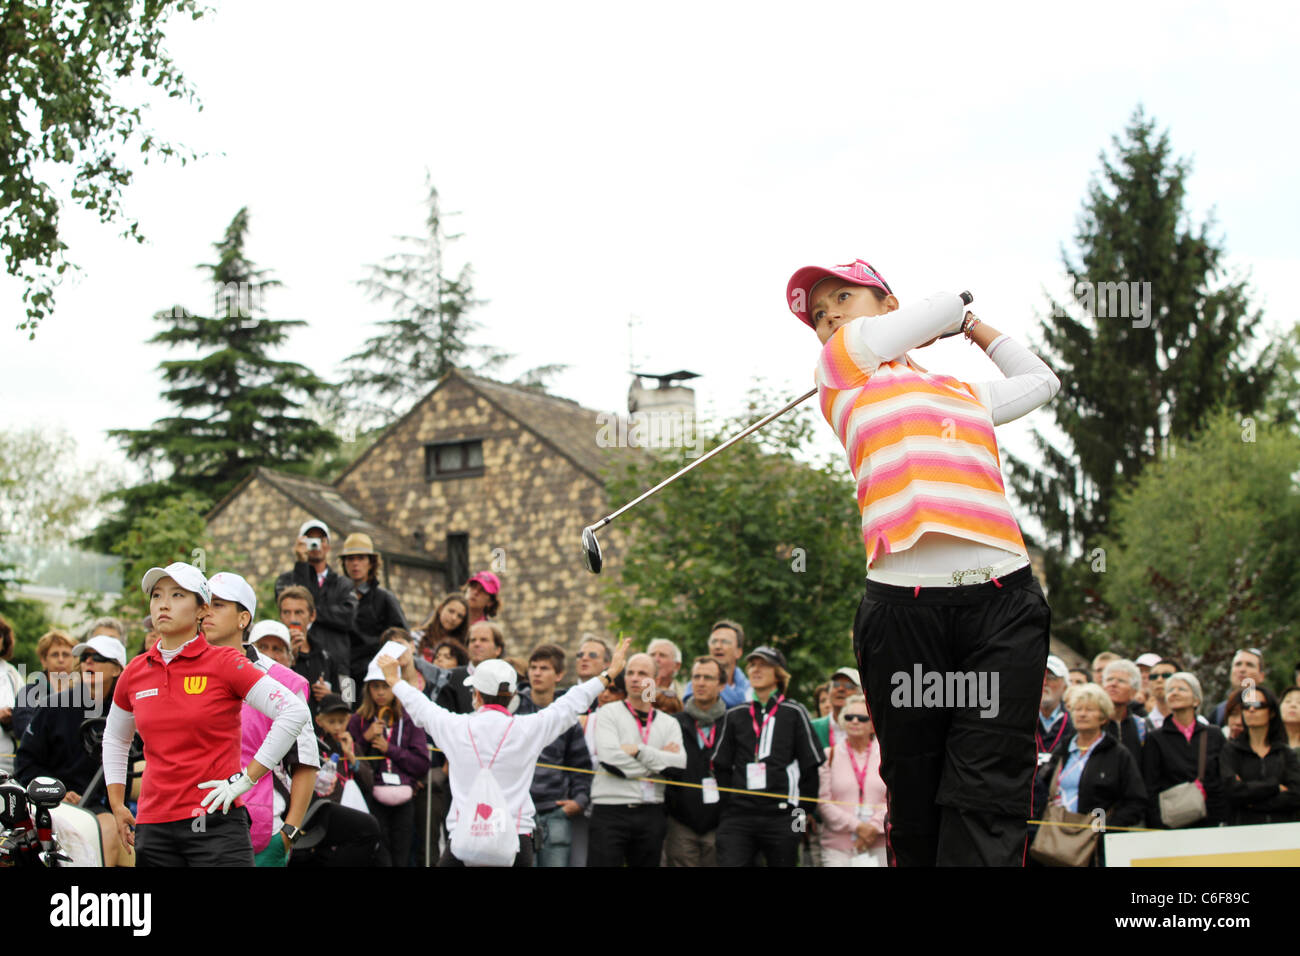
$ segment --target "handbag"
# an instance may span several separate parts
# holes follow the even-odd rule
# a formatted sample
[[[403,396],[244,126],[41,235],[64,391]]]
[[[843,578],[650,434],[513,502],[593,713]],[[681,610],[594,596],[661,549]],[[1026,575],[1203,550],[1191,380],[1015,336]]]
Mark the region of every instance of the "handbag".
[[[371,789],[371,795],[376,801],[387,806],[400,806],[408,802],[413,798],[414,790],[410,784],[387,784],[375,783]],[[385,765],[388,773],[392,773],[392,764],[391,759],[386,759]],[[401,746],[401,723],[397,725],[398,746]],[[388,733],[388,740],[392,739],[393,732],[391,729]]]
[[[1159,792],[1159,805],[1161,820],[1167,828],[1175,829],[1187,827],[1207,817],[1205,795],[1194,781],[1181,783]],[[1202,738],[1200,744],[1196,781],[1200,781],[1204,776],[1207,753],[1208,730],[1202,729]]]
[[[1098,847],[1099,832],[1093,829],[1091,816],[1072,812],[1051,802],[1059,795],[1059,779],[1064,763],[1063,759],[1057,763],[1049,789],[1049,803],[1043,816],[1044,824],[1040,825],[1029,851],[1032,858],[1043,865],[1054,866],[1083,867],[1089,865]]]

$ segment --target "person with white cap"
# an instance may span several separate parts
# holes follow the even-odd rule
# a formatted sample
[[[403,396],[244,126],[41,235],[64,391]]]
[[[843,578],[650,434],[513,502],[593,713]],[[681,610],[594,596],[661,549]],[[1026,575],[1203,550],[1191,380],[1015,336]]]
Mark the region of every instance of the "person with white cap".
[[[819,717],[812,720],[812,726],[823,749],[833,748],[838,740],[844,737],[847,729],[841,724],[840,716],[845,703],[850,696],[862,693],[860,678],[857,667],[839,667],[831,676],[829,683],[830,691],[831,713],[825,717]]]
[[[164,568],[153,567],[143,576],[142,589],[149,598],[151,617],[161,637],[150,651],[131,660],[116,684],[104,735],[103,761],[109,799],[122,845],[136,848],[137,866],[254,865],[248,814],[239,801],[292,747],[310,715],[305,704],[233,648],[212,647],[203,636],[201,623],[210,610],[211,597],[207,580],[197,568],[178,561]],[[240,759],[241,706],[245,701],[272,719],[272,726],[253,759],[244,765]],[[126,805],[125,783],[129,744],[138,729],[148,756],[136,815]]]
[[[38,709],[22,738],[14,768],[14,778],[26,785],[38,776],[50,776],[63,782],[67,790],[64,802],[80,806],[99,817],[106,866],[133,865],[130,853],[120,855],[115,822],[102,787],[90,788],[101,767],[101,760],[87,753],[81,729],[85,720],[102,717],[112,696],[115,684],[126,665],[126,652],[121,640],[101,633],[74,647],[73,654],[80,659],[82,681],[79,685],[61,694]]]
[[[415,829],[415,788],[426,778],[430,765],[429,740],[401,701],[396,698],[392,688],[374,661],[365,673],[360,707],[350,718],[347,729],[359,758],[373,758],[374,784],[366,796],[370,811],[379,823],[382,839],[395,867],[411,866],[411,850]]]
[[[312,519],[303,523],[294,546],[295,563],[293,569],[280,575],[276,580],[275,593],[277,600],[283,590],[293,585],[305,587],[312,596],[315,606],[315,619],[309,631],[311,643],[323,648],[338,665],[340,674],[351,674],[352,631],[356,620],[358,605],[357,593],[351,582],[329,567],[330,529],[323,521]],[[345,698],[352,695],[344,692]]]
[[[1153,666],[1161,660],[1160,655],[1152,652],[1146,652],[1135,658],[1134,663],[1138,666],[1141,676],[1141,687],[1139,693],[1135,696],[1145,707],[1150,697],[1150,690],[1149,675]]]
[[[480,818],[481,808],[470,804],[469,797],[481,769],[488,768],[499,783],[506,804],[502,809],[512,821],[519,843],[513,866],[532,866],[532,833],[536,813],[530,794],[536,763],[542,750],[582,715],[622,670],[631,638],[625,638],[616,650],[606,671],[572,688],[538,712],[518,717],[506,708],[517,687],[517,673],[508,662],[496,658],[483,661],[465,681],[473,690],[474,713],[457,715],[430,701],[401,678],[397,660],[382,654],[375,661],[396,696],[447,757],[452,798],[448,816],[449,846],[439,865],[453,867],[462,865],[452,850],[464,836],[456,831],[463,826],[467,834],[473,821]]]
[[[290,797],[278,811],[274,772],[263,775],[243,802],[251,817],[251,837],[257,866],[285,866],[294,841],[301,837],[301,827],[312,795],[320,759],[312,724],[308,720],[281,764],[291,777]],[[213,647],[231,647],[245,654],[254,665],[307,703],[309,692],[308,681],[284,665],[283,659],[259,653],[259,639],[274,644],[283,643],[284,654],[289,648],[288,628],[276,621],[253,622],[258,605],[254,590],[242,576],[231,572],[219,572],[210,578],[211,610],[203,621],[203,636]],[[241,762],[253,759],[270,729],[271,719],[245,702],[241,716]],[[273,825],[279,819],[283,826]]]
[[[1034,732],[1037,751],[1037,765],[1031,799],[1030,820],[1039,820],[1047,805],[1048,791],[1048,780],[1043,771],[1051,761],[1053,754],[1061,744],[1066,743],[1074,736],[1075,731],[1064,701],[1069,669],[1060,657],[1054,654],[1047,657],[1038,718]],[[1037,829],[1037,825],[1031,825],[1031,838]]]

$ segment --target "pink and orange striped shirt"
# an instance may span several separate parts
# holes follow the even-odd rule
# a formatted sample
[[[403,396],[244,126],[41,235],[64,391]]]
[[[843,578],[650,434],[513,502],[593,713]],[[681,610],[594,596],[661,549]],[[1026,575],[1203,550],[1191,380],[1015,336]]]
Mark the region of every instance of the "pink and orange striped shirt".
[[[1029,557],[1020,530],[1007,501],[989,399],[983,387],[924,370],[905,355],[896,361],[882,361],[851,338],[852,324],[837,329],[822,351],[816,373],[822,412],[844,445],[855,480],[869,567],[881,555],[910,549],[927,532],[944,533]]]

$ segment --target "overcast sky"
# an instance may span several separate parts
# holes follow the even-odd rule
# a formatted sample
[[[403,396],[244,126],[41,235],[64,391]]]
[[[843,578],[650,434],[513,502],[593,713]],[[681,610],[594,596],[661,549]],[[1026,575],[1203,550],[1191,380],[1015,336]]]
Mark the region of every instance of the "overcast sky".
[[[630,342],[638,369],[696,371],[700,408],[733,413],[754,381],[791,398],[811,387],[818,342],[784,307],[785,282],[797,266],[869,258],[905,302],[941,290],[971,289],[983,320],[1028,343],[1047,288],[1061,286],[1060,246],[1071,243],[1081,203],[1100,156],[1140,102],[1171,135],[1175,154],[1192,158],[1188,209],[1197,223],[1213,210],[1232,268],[1248,271],[1273,329],[1300,319],[1300,255],[1297,116],[1296,9],[1282,4],[1166,3],[877,5],[718,3],[237,3],[169,27],[169,49],[202,98],[202,113],[172,101],[150,113],[155,130],[205,155],[198,162],[140,165],[125,202],[150,240],[139,246],[74,210],[62,222],[70,259],[82,267],[33,343],[12,328],[22,315],[16,282],[0,280],[4,390],[0,427],[38,423],[70,429],[85,460],[121,461],[105,429],[142,427],[171,412],[159,402],[158,362],[183,356],[142,344],[159,329],[150,316],[176,302],[209,315],[212,295],[198,269],[240,206],[251,208],[250,255],[285,285],[266,300],[271,317],[308,319],[284,353],[330,378],[386,314],[356,287],[366,267],[398,249],[394,236],[420,232],[426,169],[462,234],[451,260],[473,264],[485,341],[519,356],[500,377],[552,362],[570,365],[551,390],[599,410],[626,410]],[[923,365],[977,381],[1000,375],[975,349],[956,339],[917,354]],[[998,431],[1004,446],[1024,452],[1027,428],[1050,421],[1043,409]],[[828,427],[817,449],[840,451]]]

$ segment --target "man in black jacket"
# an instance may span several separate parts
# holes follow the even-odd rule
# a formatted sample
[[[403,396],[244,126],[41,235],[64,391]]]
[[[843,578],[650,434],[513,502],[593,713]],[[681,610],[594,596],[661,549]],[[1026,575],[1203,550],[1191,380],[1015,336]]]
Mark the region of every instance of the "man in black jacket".
[[[713,867],[717,865],[716,834],[721,815],[720,795],[710,762],[721,720],[727,709],[719,696],[725,683],[725,672],[716,657],[695,658],[691,673],[691,695],[687,700],[683,711],[673,716],[680,723],[687,762],[685,770],[670,770],[665,773],[668,778],[698,785],[690,787],[673,786],[666,789],[667,827],[664,849],[667,865],[686,867]]]
[[[308,589],[315,604],[315,620],[309,632],[311,642],[323,648],[340,668],[340,677],[349,673],[351,658],[351,634],[356,619],[358,603],[357,593],[351,582],[328,567],[330,547],[329,529],[323,522],[313,519],[303,524],[294,547],[295,563],[293,570],[280,575],[275,586],[277,601],[283,589],[296,584]]]
[[[760,851],[768,867],[796,866],[800,835],[806,827],[805,812],[816,813],[816,803],[810,803],[807,812],[797,806],[799,798],[815,801],[819,787],[818,767],[825,760],[803,705],[784,697],[790,679],[784,656],[772,647],[757,647],[746,657],[746,672],[755,700],[729,709],[722,721],[711,762],[720,787],[783,795],[778,797],[728,793],[724,802],[716,838],[719,866],[747,866]]]
[[[583,813],[590,802],[591,776],[589,772],[592,765],[582,726],[575,722],[542,750],[530,790],[535,809],[535,865],[542,867],[568,867],[571,848],[571,820]],[[519,690],[518,716],[535,712],[550,705],[555,698],[556,687],[564,675],[566,658],[563,650],[555,644],[544,644],[534,650],[529,659],[529,687]],[[556,767],[573,768],[565,771]]]

